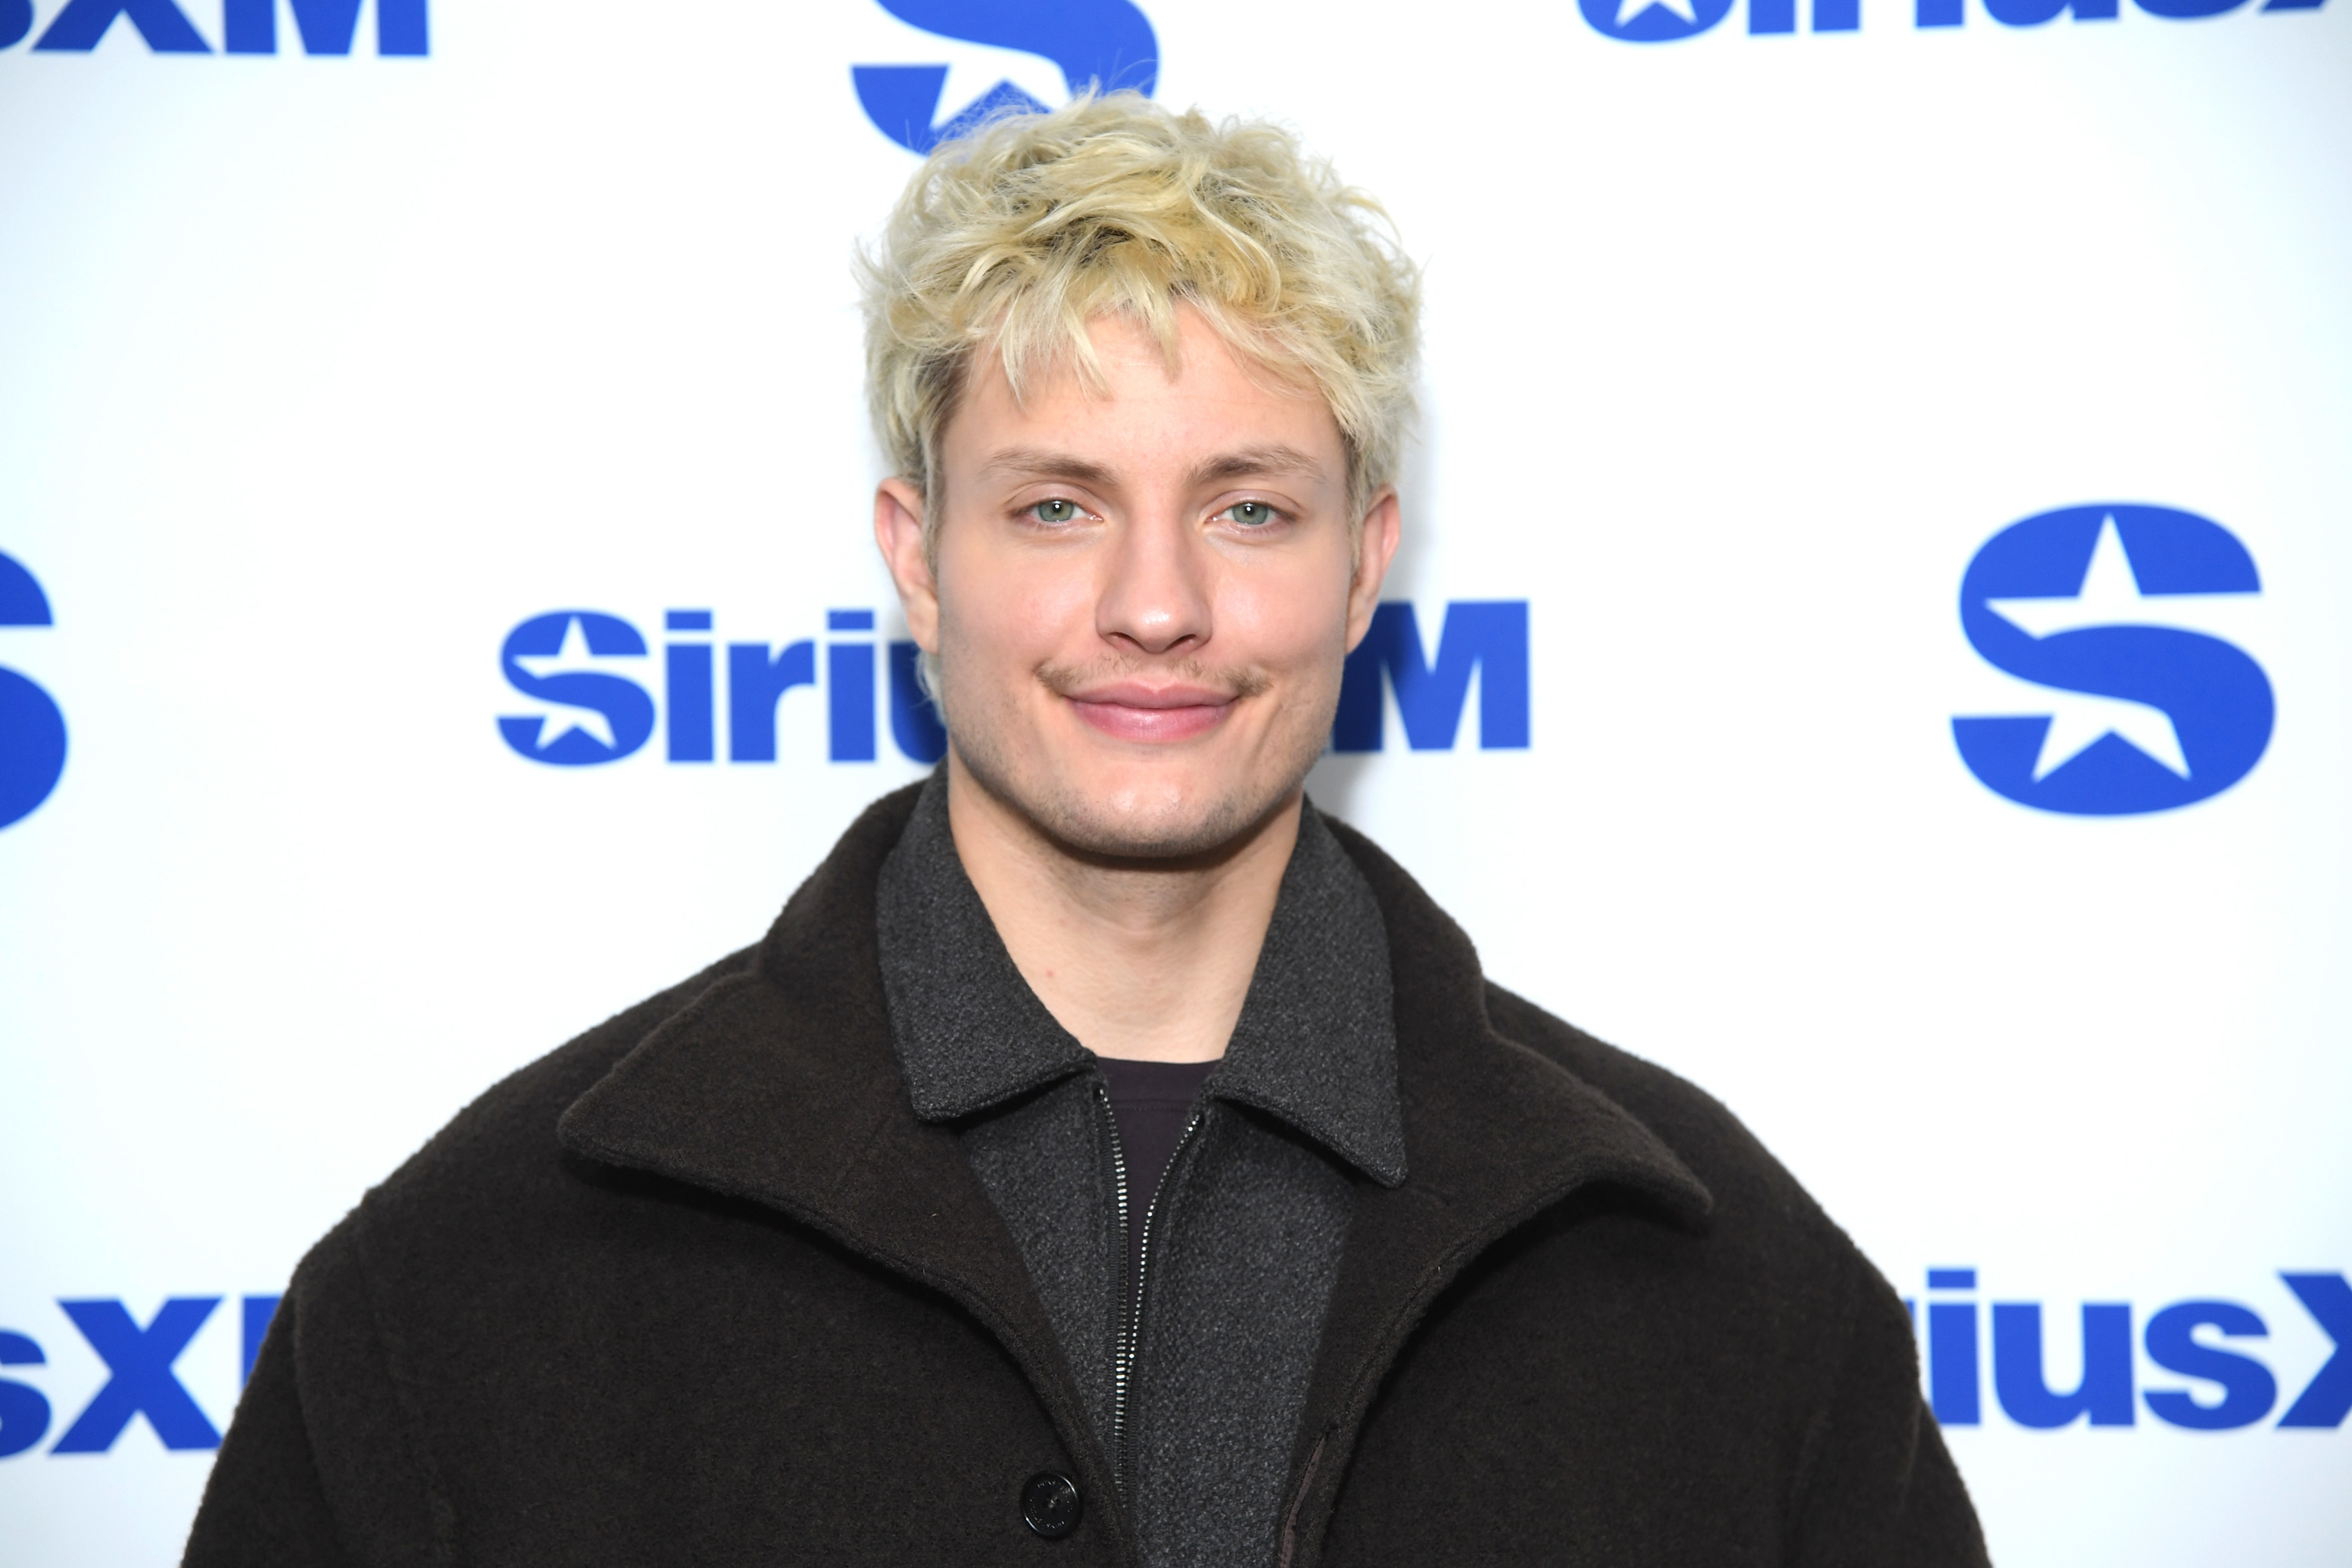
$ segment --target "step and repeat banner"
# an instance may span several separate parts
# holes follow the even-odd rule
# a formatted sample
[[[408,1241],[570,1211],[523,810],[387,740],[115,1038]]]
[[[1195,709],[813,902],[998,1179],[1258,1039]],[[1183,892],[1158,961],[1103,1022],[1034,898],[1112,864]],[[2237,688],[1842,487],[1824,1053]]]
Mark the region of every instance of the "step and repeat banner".
[[[1405,478],[1408,542],[1313,791],[1392,850],[1471,930],[1496,977],[1725,1098],[1820,1197],[1913,1304],[1926,1384],[2005,1568],[2346,1563],[2352,1539],[2352,0],[1478,0],[1457,5],[1166,0],[0,0],[0,1563],[170,1563],[276,1297],[303,1249],[476,1092],[623,1006],[749,941],[865,801],[920,774],[941,745],[866,528],[874,478],[850,262],[925,150],[974,112],[1110,81],[1180,105],[1283,119],[1387,204],[1428,276],[1426,417]]]

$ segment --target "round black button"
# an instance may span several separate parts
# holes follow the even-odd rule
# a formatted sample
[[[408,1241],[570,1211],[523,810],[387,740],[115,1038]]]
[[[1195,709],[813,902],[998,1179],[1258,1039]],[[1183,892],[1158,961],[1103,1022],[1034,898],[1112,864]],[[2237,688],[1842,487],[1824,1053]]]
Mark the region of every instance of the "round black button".
[[[1023,1485],[1020,1500],[1023,1517],[1029,1529],[1043,1538],[1057,1540],[1066,1536],[1077,1526],[1082,1511],[1082,1500],[1076,1485],[1066,1476],[1051,1471],[1035,1474]]]

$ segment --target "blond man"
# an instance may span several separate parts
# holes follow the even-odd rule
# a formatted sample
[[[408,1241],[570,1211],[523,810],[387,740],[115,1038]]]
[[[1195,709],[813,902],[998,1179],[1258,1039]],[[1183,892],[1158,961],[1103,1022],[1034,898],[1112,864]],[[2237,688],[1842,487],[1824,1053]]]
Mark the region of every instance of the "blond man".
[[[300,1266],[220,1455],[186,1556],[189,1563],[1088,1563],[1163,1568],[1437,1563],[1979,1564],[1984,1554],[1966,1495],[1920,1398],[1906,1311],[1845,1238],[1722,1108],[1669,1074],[1595,1041],[1485,978],[1469,941],[1397,865],[1303,795],[1400,535],[1395,482],[1416,367],[1416,278],[1372,207],[1267,125],[1208,123],[1122,94],[996,124],[931,156],[866,264],[870,396],[887,463],[873,523],[950,737],[937,774],[872,806],[788,904],[763,941],[604,1024],[496,1087],[362,1204]]]

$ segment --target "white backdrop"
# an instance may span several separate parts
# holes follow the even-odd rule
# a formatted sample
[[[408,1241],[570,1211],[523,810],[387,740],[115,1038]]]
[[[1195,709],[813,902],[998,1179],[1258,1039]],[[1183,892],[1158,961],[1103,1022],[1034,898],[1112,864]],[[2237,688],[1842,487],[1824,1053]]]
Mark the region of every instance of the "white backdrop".
[[[1475,690],[1452,747],[1407,749],[1391,698],[1384,750],[1328,758],[1317,796],[1384,841],[1468,926],[1497,978],[1728,1100],[1921,1306],[1943,1304],[1933,1382],[2000,1563],[2336,1565],[2352,1555],[2351,1405],[2352,1257],[2352,10],[2155,0],[2026,26],[2036,0],[1863,0],[1857,28],[1822,0],[1785,19],[1774,0],[1503,0],[1458,5],[890,0],[791,5],[433,0],[368,0],[340,57],[344,4],[303,0],[259,53],[256,0],[131,0],[92,47],[73,47],[113,0],[0,2],[1,554],[0,826],[0,1563],[171,1563],[210,1461],[202,1429],[226,1424],[238,1385],[244,1297],[274,1294],[305,1248],[476,1092],[620,1007],[750,940],[866,800],[919,773],[882,721],[877,762],[828,760],[842,610],[894,611],[865,531],[872,479],[848,260],[914,164],[862,108],[851,68],[948,65],[939,121],[1004,82],[1045,102],[1145,26],[1163,101],[1283,118],[1388,204],[1429,274],[1427,408],[1396,586],[1433,645],[1450,602],[1525,602],[1531,743],[1482,746]],[[625,743],[628,723],[530,697],[501,669],[510,632],[568,610],[625,620],[651,652],[551,661],[635,681],[656,718],[642,749],[593,767],[530,759],[496,721]],[[819,686],[782,697],[772,762],[730,760],[727,690],[714,762],[673,762],[664,642],[817,643]],[[2000,670],[2074,649],[2105,703]],[[2011,524],[2085,506],[1989,552],[1968,629],[1962,577]],[[1960,734],[2007,737],[2002,789],[1963,759]],[[2000,1303],[2039,1303],[2045,1364],[2036,1373]],[[669,610],[709,611],[710,635],[665,632]]]

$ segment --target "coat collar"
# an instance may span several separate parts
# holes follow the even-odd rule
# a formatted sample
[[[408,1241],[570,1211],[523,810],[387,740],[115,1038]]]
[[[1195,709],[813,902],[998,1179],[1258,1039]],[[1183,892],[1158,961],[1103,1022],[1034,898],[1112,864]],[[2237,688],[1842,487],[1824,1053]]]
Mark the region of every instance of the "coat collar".
[[[1206,1092],[1275,1113],[1386,1186],[1402,1182],[1406,1172],[1386,931],[1370,888],[1311,804],[1304,808],[1297,839],[1227,1052],[1207,1081]],[[1021,976],[963,869],[950,830],[942,774],[922,785],[911,818],[880,868],[877,893],[878,959],[896,1047],[916,1117],[948,1122],[980,1114],[1087,1067],[1093,1057],[1050,1014]]]
[[[877,954],[875,894],[880,863],[906,825],[917,791],[910,787],[869,806],[786,904],[761,946],[753,970],[720,981],[660,1025],[562,1114],[557,1134],[571,1153],[763,1205],[963,1306],[1017,1360],[1045,1405],[1092,1496],[1118,1506],[1109,1461],[1094,1437],[1090,1416],[1009,1231],[989,1201],[952,1128],[914,1117],[890,1038]]]
[[[1116,1499],[1106,1459],[1010,1233],[991,1206],[950,1125],[918,1117],[893,1046],[877,943],[877,886],[882,864],[914,814],[919,785],[876,801],[789,902],[763,942],[755,971],[721,981],[653,1031],[562,1114],[560,1139],[574,1154],[763,1204],[961,1303],[1022,1363],[1096,1496]],[[1398,865],[1360,835],[1332,823],[1331,835],[1368,884],[1387,930],[1405,1181],[1362,1186],[1310,1389],[1282,1546],[1286,1566],[1314,1562],[1355,1434],[1390,1364],[1438,1293],[1486,1247],[1580,1188],[1608,1184],[1645,1197],[1668,1221],[1696,1226],[1711,1206],[1707,1191],[1656,1134],[1580,1077],[1496,1031],[1487,1017],[1485,982],[1471,942]]]
[[[1360,1188],[1307,1399],[1281,1539],[1280,1568],[1315,1563],[1359,1427],[1387,1370],[1433,1302],[1471,1260],[1514,1229],[1581,1189],[1607,1185],[1639,1195],[1668,1222],[1697,1228],[1712,1207],[1711,1194],[1679,1157],[1648,1127],[1563,1065],[1499,1034],[1487,1017],[1486,984],[1472,942],[1400,866],[1364,836],[1337,823],[1333,831],[1378,897],[1391,936],[1401,1088],[1412,1180],[1392,1190]]]

